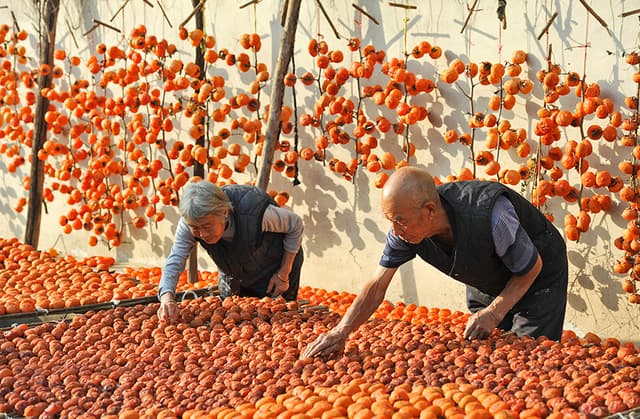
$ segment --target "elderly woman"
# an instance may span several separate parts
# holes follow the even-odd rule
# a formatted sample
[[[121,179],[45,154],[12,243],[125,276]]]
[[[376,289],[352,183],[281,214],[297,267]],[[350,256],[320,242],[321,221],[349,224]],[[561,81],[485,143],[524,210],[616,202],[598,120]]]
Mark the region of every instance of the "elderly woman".
[[[157,315],[162,319],[174,321],[178,312],[175,300],[176,285],[180,275],[184,270],[187,259],[196,243],[200,243],[217,266],[219,271],[218,282],[221,299],[233,294],[243,296],[282,296],[288,300],[296,300],[303,257],[301,245],[303,226],[301,218],[290,210],[278,206],[268,194],[253,186],[241,185],[226,185],[221,188],[208,181],[190,182],[184,189],[180,204],[181,217],[178,224],[173,245],[162,272],[158,294],[161,304]]]

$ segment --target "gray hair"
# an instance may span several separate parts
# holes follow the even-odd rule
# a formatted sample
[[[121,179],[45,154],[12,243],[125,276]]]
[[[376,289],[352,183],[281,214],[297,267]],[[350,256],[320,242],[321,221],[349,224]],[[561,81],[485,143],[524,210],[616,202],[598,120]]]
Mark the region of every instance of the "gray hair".
[[[213,183],[205,180],[194,182],[189,182],[183,190],[183,194],[179,206],[181,214],[187,223],[191,223],[209,215],[224,216],[227,210],[232,210],[232,205],[226,193],[219,187]]]

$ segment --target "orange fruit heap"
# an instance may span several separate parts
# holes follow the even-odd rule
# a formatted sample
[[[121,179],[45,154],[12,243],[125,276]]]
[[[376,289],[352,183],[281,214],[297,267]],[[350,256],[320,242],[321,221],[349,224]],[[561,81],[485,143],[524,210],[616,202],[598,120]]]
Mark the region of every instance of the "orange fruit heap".
[[[16,326],[0,335],[3,360],[0,370],[0,411],[21,417],[55,413],[62,417],[149,418],[162,417],[205,418],[314,418],[318,417],[393,418],[529,418],[600,417],[640,406],[640,356],[635,346],[589,333],[581,338],[566,330],[561,342],[503,334],[497,331],[485,340],[468,341],[462,338],[466,315],[448,310],[385,302],[375,317],[351,334],[342,353],[326,358],[300,359],[300,354],[312,340],[338,323],[339,314],[317,307],[276,299],[206,297],[180,302],[180,319],[176,325],[160,323],[156,315],[158,303],[90,312],[73,318],[70,322],[46,323],[34,327]],[[349,295],[304,287],[301,294],[327,306],[343,301],[341,312],[350,304]]]

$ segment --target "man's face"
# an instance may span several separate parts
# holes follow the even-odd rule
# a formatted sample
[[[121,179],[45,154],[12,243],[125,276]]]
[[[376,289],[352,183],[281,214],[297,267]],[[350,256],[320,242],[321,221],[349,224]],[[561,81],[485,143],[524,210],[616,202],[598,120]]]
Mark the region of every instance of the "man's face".
[[[187,224],[189,225],[190,230],[194,237],[202,239],[205,242],[209,244],[215,244],[222,238],[226,225],[226,216],[208,215]]]
[[[395,202],[382,202],[382,209],[385,216],[391,223],[393,233],[404,241],[409,243],[416,244],[431,236],[431,227],[433,209],[431,203],[426,203],[421,206],[413,205],[409,203]]]

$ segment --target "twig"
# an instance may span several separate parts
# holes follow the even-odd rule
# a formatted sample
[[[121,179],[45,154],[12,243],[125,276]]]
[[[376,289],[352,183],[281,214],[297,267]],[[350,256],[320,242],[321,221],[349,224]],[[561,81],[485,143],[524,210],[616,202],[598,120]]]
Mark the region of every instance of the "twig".
[[[354,3],[352,3],[352,6],[361,13],[367,17],[371,20],[376,24],[379,25],[379,23],[377,19],[376,19],[368,13],[363,9]]]
[[[628,11],[621,14],[618,16],[623,18],[625,17],[640,13],[640,9],[636,9],[634,10]]]
[[[259,3],[262,0],[252,0],[248,2],[240,6],[239,5],[239,9],[242,9],[250,5]]]
[[[95,24],[94,24],[88,31],[83,34],[83,36],[86,36],[95,30],[99,25]]]
[[[335,35],[340,40],[340,36],[337,30],[326,11],[323,6],[320,0],[316,0],[316,1],[320,8],[323,14],[327,20]]]
[[[11,14],[13,21],[15,27],[17,32],[19,32],[21,31],[20,26],[19,26],[15,15],[13,11],[11,9]]]
[[[585,0],[579,0],[580,2],[587,10],[604,28],[608,28],[608,26],[606,22],[587,4]]]
[[[76,47],[77,48],[79,48],[79,46],[73,31],[72,32],[71,26],[68,20],[69,19],[65,19],[65,22],[73,40]]]
[[[160,1],[161,0],[157,0],[157,3],[160,9],[161,10],[164,17],[170,27],[170,28],[174,28],[173,27]]]
[[[179,27],[181,28],[185,26],[192,17],[203,7],[206,0],[200,0],[200,3],[196,6],[185,20],[181,23]]]
[[[462,28],[460,32],[461,33],[463,33],[471,17],[471,16],[475,10],[478,0],[474,0],[474,2],[469,11]]]
[[[10,7],[6,5],[2,5],[4,6],[0,6],[0,9],[7,9]]]
[[[111,21],[113,21],[118,14],[122,11],[127,4],[128,4],[129,0],[125,0],[123,4],[120,7],[115,13],[110,20]]]
[[[418,7],[414,5],[396,3],[392,2],[389,2],[389,5],[393,7],[397,7],[407,9],[415,9]]]
[[[121,30],[111,25],[96,19],[93,20],[95,24],[104,26],[115,31],[119,33],[121,33]]]
[[[153,8],[155,6],[148,0],[143,0],[144,2],[144,3]]]
[[[542,37],[547,31],[551,25],[558,15],[558,12],[555,12],[548,21],[547,23],[542,30],[537,38],[539,41]]]

